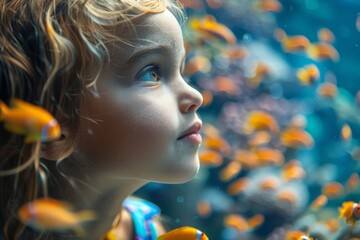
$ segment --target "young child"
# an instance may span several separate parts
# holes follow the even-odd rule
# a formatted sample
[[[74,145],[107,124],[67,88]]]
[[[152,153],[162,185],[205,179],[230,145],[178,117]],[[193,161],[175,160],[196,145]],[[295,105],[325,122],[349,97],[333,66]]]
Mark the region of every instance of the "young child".
[[[199,170],[198,150],[202,139],[199,133],[201,122],[196,113],[202,102],[201,94],[189,85],[182,77],[185,55],[181,29],[178,19],[185,17],[178,4],[166,0],[5,0],[0,2],[0,100],[9,106],[12,99],[16,98],[41,107],[50,112],[61,125],[61,138],[41,143],[40,162],[41,175],[33,165],[15,173],[0,177],[0,224],[1,228],[0,239],[76,239],[80,237],[72,232],[40,232],[24,225],[19,219],[18,211],[21,206],[40,197],[47,197],[71,203],[77,210],[90,209],[96,213],[96,219],[84,225],[84,239],[101,239],[113,226],[117,233],[116,239],[153,239],[165,231],[158,220],[151,220],[152,229],[145,228],[141,218],[135,219],[143,206],[156,211],[156,207],[151,204],[127,198],[136,190],[150,182],[182,183],[192,178]],[[13,133],[4,127],[6,123],[0,121],[0,170],[5,172],[25,163],[34,154],[35,144],[25,142],[24,137]]]

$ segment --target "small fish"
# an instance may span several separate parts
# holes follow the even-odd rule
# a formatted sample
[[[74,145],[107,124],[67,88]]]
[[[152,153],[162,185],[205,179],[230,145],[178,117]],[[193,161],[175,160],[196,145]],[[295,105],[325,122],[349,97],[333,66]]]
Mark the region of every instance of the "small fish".
[[[234,195],[238,194],[242,192],[248,188],[250,184],[250,180],[246,177],[243,177],[238,179],[232,183],[231,183],[227,189],[228,194],[233,195]]]
[[[186,226],[175,229],[158,237],[157,236],[157,240],[208,240],[208,238],[205,233],[195,228],[187,226]]]
[[[311,44],[307,47],[306,51],[308,56],[312,59],[319,61],[319,60],[330,59],[334,61],[335,62],[339,61],[340,56],[339,55],[338,51],[330,44],[325,42],[320,42],[318,43]]]
[[[211,69],[211,64],[209,60],[209,59],[204,56],[200,55],[198,55],[193,57],[189,60],[188,60],[185,66],[185,72],[189,77],[198,72],[206,73],[210,71]]]
[[[347,141],[350,140],[351,136],[352,138],[352,132],[350,126],[348,124],[344,124],[341,129],[341,133],[340,134],[341,138],[343,141]]]
[[[310,64],[312,65],[305,66],[305,67],[298,70],[297,72],[297,76],[301,84],[306,85],[312,85],[320,78],[320,74],[319,70],[315,64]]]
[[[228,214],[224,219],[224,224],[226,227],[230,227],[234,228],[239,232],[241,233],[249,231],[249,226],[247,221],[245,218],[238,214]]]
[[[259,183],[259,188],[263,190],[275,190],[279,185],[279,180],[276,178],[272,176],[269,176],[265,178]]]
[[[282,10],[282,4],[277,0],[260,0],[256,5],[256,9],[260,11],[271,12],[278,12]]]
[[[328,200],[327,196],[322,194],[316,198],[311,204],[310,206],[311,210],[315,211],[318,210],[327,204]]]
[[[266,112],[262,111],[257,111],[253,110],[255,111],[250,112],[248,116],[244,125],[244,129],[245,133],[250,134],[258,130],[268,130],[273,133],[277,133],[279,129],[278,123],[272,115]]]
[[[279,191],[276,196],[278,200],[285,203],[289,203],[290,205],[294,206],[297,201],[297,196],[294,190],[288,189],[283,189]]]
[[[252,229],[256,228],[262,224],[263,224],[263,223],[265,219],[264,215],[262,214],[258,214],[248,219],[248,225],[250,229]]]
[[[298,160],[290,160],[284,165],[281,172],[281,176],[284,181],[287,182],[295,180],[304,178],[306,174],[304,170],[301,166]]]
[[[333,98],[337,95],[338,91],[337,86],[333,83],[329,82],[325,82],[318,87],[317,92],[320,97],[324,98],[328,98],[332,99]]]
[[[312,238],[307,234],[301,231],[289,231],[286,235],[285,240],[313,240],[313,238]]]
[[[356,223],[360,218],[360,205],[357,203],[350,201],[346,201],[348,202],[343,202],[342,206],[339,209],[339,218],[345,218],[347,224],[352,225],[350,226],[354,227]]]
[[[285,129],[282,133],[280,137],[281,144],[287,147],[295,148],[299,148],[306,147],[310,148],[314,145],[314,141],[311,135],[303,129],[290,127],[290,128]]]
[[[219,166],[223,163],[223,159],[222,155],[217,152],[218,151],[210,150],[205,150],[199,153],[199,158],[201,165],[208,165],[215,166]]]
[[[257,159],[257,161],[260,166],[271,165],[281,165],[284,161],[284,157],[281,151],[271,148],[261,148],[255,150],[255,154]]]
[[[321,41],[330,43],[334,42],[335,37],[334,36],[334,35],[331,30],[330,30],[327,28],[321,28],[318,32],[318,39]]]
[[[214,79],[215,89],[215,90],[220,92],[224,92],[230,95],[232,95],[234,96],[239,94],[240,90],[240,89],[233,79],[230,78],[225,76],[219,76]]]
[[[200,200],[199,202],[198,200],[197,207],[197,213],[202,217],[207,217],[211,214],[212,210],[212,207],[210,202],[206,200]]]
[[[13,133],[21,135],[25,135],[25,142],[28,143],[39,141],[47,141],[55,139],[60,137],[61,133],[60,127],[58,123],[54,117],[50,113],[44,109],[40,107],[26,102],[19,99],[12,99],[10,103],[11,107],[10,109],[4,102],[0,101],[0,122],[4,122],[4,128]]]
[[[281,44],[284,51],[293,53],[296,52],[300,52],[304,51],[310,46],[310,42],[308,38],[302,35],[298,35],[290,36],[287,35],[284,30],[280,29],[276,29],[274,33],[275,37]]]
[[[95,214],[92,210],[87,210],[75,213],[70,210],[71,209],[70,205],[64,202],[49,198],[43,198],[27,203],[20,207],[18,211],[18,215],[21,221],[25,224],[35,228],[42,231],[61,231],[73,229],[80,235],[84,235],[84,231],[81,227],[81,224],[86,221],[90,221],[95,219]]]
[[[348,191],[353,191],[358,186],[359,182],[359,175],[357,173],[353,173],[349,178],[346,183],[346,187]]]
[[[342,184],[338,182],[332,182],[325,184],[322,188],[322,194],[323,194],[329,198],[334,198],[338,197],[343,194],[344,190],[344,188]]]
[[[223,182],[228,181],[238,174],[241,170],[242,169],[242,165],[240,162],[236,161],[231,161],[226,167],[222,169],[219,175],[219,177]]]
[[[203,101],[201,107],[205,107],[211,104],[213,100],[213,93],[211,91],[205,90],[201,92],[202,98],[203,96]]]
[[[232,45],[236,44],[237,40],[237,39],[233,32],[226,26],[217,22],[214,16],[208,15],[207,15],[202,19],[200,19],[194,18],[190,20],[190,27],[194,30],[198,32],[207,38],[216,38],[224,40],[229,44]]]

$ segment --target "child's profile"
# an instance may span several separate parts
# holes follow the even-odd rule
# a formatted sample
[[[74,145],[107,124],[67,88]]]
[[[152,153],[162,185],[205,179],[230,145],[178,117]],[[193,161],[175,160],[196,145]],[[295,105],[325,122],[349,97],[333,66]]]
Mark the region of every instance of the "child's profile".
[[[177,17],[182,16],[181,7],[170,0],[87,0],[55,1],[45,0],[33,1],[9,0],[0,3],[1,26],[0,31],[0,100],[8,105],[14,97],[42,107],[50,112],[61,125],[61,137],[55,140],[42,143],[40,153],[40,167],[45,175],[39,175],[33,165],[12,175],[0,176],[1,205],[0,220],[0,239],[75,239],[80,237],[74,232],[52,232],[35,230],[23,224],[17,215],[17,210],[25,203],[44,196],[69,202],[77,209],[90,209],[96,212],[96,219],[84,225],[85,239],[101,239],[112,227],[117,229],[114,239],[154,239],[165,230],[158,220],[154,220],[148,235],[140,236],[142,230],[133,221],[135,216],[132,207],[121,208],[132,193],[149,182],[181,183],[190,180],[199,170],[198,150],[202,139],[199,133],[201,121],[196,112],[202,102],[202,95],[187,83],[182,76],[185,58],[185,52],[180,23]],[[24,142],[23,137],[9,132],[3,125],[7,123],[2,118],[0,128],[0,170],[13,169],[27,161],[34,150],[34,144]],[[46,181],[46,193],[42,190]],[[148,202],[150,208],[157,209]]]

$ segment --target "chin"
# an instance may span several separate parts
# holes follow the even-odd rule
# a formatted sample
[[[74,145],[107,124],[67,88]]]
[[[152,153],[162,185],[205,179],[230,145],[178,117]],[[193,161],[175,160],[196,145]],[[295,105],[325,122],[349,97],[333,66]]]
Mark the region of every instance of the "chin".
[[[199,161],[198,159],[191,164],[173,166],[164,170],[160,175],[163,177],[157,181],[161,182],[166,183],[173,183],[175,184],[188,182],[189,181],[196,176],[199,171],[200,167]]]

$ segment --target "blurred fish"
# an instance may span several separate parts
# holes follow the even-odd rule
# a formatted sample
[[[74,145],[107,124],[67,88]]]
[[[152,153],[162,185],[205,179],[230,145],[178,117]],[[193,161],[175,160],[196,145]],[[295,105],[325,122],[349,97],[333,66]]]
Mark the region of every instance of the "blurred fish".
[[[257,10],[259,11],[274,12],[278,12],[282,10],[282,4],[277,0],[258,0],[255,5]]]
[[[280,140],[283,145],[287,147],[296,148],[308,147],[312,147],[314,143],[314,141],[311,135],[304,130],[303,129],[295,128],[286,128],[282,133],[280,137]]]
[[[345,203],[344,201],[341,207],[339,207],[339,218],[345,218],[347,224],[352,225],[350,226],[354,227],[356,223],[360,218],[360,205],[357,203],[350,201],[346,201]]]
[[[249,226],[247,221],[245,218],[238,214],[228,214],[224,219],[224,225],[227,227],[231,227],[235,229],[239,232],[241,233],[249,231]]]
[[[323,98],[333,98],[337,95],[338,89],[337,91],[337,86],[333,83],[329,82],[325,82],[320,85],[317,90],[318,95]]]
[[[275,38],[282,44],[282,47],[285,52],[291,52],[291,53],[304,51],[310,46],[310,42],[307,37],[306,37],[302,35],[288,36],[283,29],[276,29],[274,33]]]
[[[276,196],[278,201],[289,203],[290,205],[294,205],[296,203],[297,199],[297,197],[294,191],[294,190],[287,189],[283,189],[279,191]]]
[[[359,184],[359,175],[357,173],[353,173],[349,178],[346,183],[347,192],[348,191],[352,191],[356,189]]]
[[[356,24],[355,22],[356,28],[360,33],[360,15],[358,15],[356,19]]]
[[[279,180],[276,178],[272,176],[269,176],[265,178],[259,183],[259,188],[263,190],[272,190],[276,189],[279,185]]]
[[[234,195],[238,194],[242,192],[249,186],[250,182],[250,180],[248,178],[244,177],[238,179],[232,183],[231,183],[227,189],[228,194],[230,195]]]
[[[250,112],[245,122],[244,127],[244,131],[246,134],[250,134],[258,130],[267,130],[273,133],[277,133],[279,129],[278,123],[272,115],[266,112],[262,111],[258,111],[254,110],[254,111]]]
[[[232,31],[226,26],[217,22],[214,16],[208,15],[207,15],[202,19],[194,18],[190,19],[190,28],[198,32],[207,38],[215,38],[225,40],[228,44],[232,45],[236,44],[237,40],[236,37]]]
[[[200,200],[199,202],[198,200],[197,206],[197,210],[198,214],[202,217],[207,217],[211,214],[212,210],[211,203],[209,201],[205,200]]]
[[[10,103],[11,107],[12,108],[8,108],[4,102],[0,101],[0,122],[4,122],[4,128],[13,133],[21,135],[25,135],[25,142],[28,143],[39,141],[48,141],[56,139],[60,137],[61,133],[60,127],[58,123],[54,117],[50,113],[44,109],[40,107],[26,102],[19,99],[12,99]]]
[[[247,49],[245,47],[238,45],[234,45],[236,46],[230,46],[223,51],[222,54],[225,58],[231,60],[240,59],[244,59],[249,54]]]
[[[300,81],[301,84],[306,85],[312,85],[320,78],[320,74],[319,70],[315,64],[311,64],[302,68],[297,71],[297,76]]]
[[[344,190],[344,189],[341,183],[337,182],[329,182],[331,183],[326,183],[322,188],[322,194],[330,198],[333,198],[338,197],[343,194]]]
[[[84,229],[81,228],[81,224],[87,221],[95,220],[95,214],[93,211],[89,210],[74,213],[71,209],[70,205],[64,202],[53,199],[47,198],[41,198],[23,205],[18,211],[18,215],[21,221],[25,224],[35,228],[42,231],[60,231],[74,229],[79,235],[84,235]]]
[[[306,174],[304,170],[300,165],[299,161],[295,160],[291,160],[285,164],[282,169],[281,174],[282,179],[286,182],[292,181],[297,179],[301,179],[305,177]]]
[[[330,43],[334,42],[335,37],[331,30],[327,28],[323,28],[319,29],[318,33],[318,37],[319,41],[321,41],[325,42]]]
[[[211,91],[205,90],[201,92],[202,98],[203,96],[203,101],[201,107],[205,107],[211,104],[213,100],[213,95]]]
[[[222,155],[221,155],[217,152],[213,150],[204,150],[199,153],[199,158],[201,165],[208,165],[215,166],[219,166],[223,163],[223,159]]]
[[[187,76],[189,76],[189,77],[198,72],[206,73],[210,71],[211,69],[211,64],[209,60],[209,59],[204,56],[200,55],[196,55],[186,62],[185,69],[184,71]]]
[[[252,151],[250,151],[242,149],[236,149],[234,155],[233,160],[235,161],[239,161],[242,165],[248,168],[253,168],[259,165],[258,164],[258,163],[256,154]]]
[[[254,229],[258,227],[264,223],[265,218],[263,214],[258,214],[252,217],[247,220],[248,222],[249,229]]]
[[[344,124],[341,129],[341,133],[340,134],[341,138],[343,141],[347,141],[351,139],[352,135],[352,132],[350,126],[348,124]]]
[[[335,233],[339,230],[340,226],[340,224],[338,220],[336,219],[329,219],[325,221],[325,224],[327,228],[330,233]]]
[[[219,151],[225,154],[226,154],[230,153],[231,149],[231,148],[228,142],[222,137],[220,135],[216,136],[206,136],[205,134],[203,141],[203,146],[210,149]]]
[[[259,166],[271,165],[272,164],[277,165],[281,165],[284,161],[284,157],[281,151],[277,150],[278,149],[266,148],[255,149],[255,153]]]
[[[307,51],[307,54],[311,59],[318,60],[330,59],[336,62],[338,61],[340,57],[338,52],[331,44],[324,42],[320,42],[318,43],[310,44],[307,48],[306,53]]]
[[[256,147],[269,143],[271,139],[271,136],[269,132],[265,131],[258,131],[256,132],[255,132],[253,136],[252,136],[248,142],[248,143],[250,147]]]
[[[171,231],[164,234],[158,237],[157,236],[157,240],[208,240],[208,238],[205,233],[195,228],[187,226],[184,226]]]
[[[250,88],[254,88],[258,87],[263,80],[264,77],[269,76],[270,70],[268,65],[264,63],[261,62],[257,62],[257,63],[253,71],[254,71],[253,75],[247,79],[247,83]]]
[[[221,170],[219,176],[220,180],[224,181],[228,181],[238,174],[241,171],[242,167],[241,163],[237,161],[231,161],[226,167]]]
[[[230,78],[225,76],[218,76],[214,78],[215,90],[220,92],[224,92],[230,95],[232,95],[234,96],[239,94],[240,90],[238,86],[233,79]]]
[[[327,196],[322,194],[319,196],[311,203],[310,208],[310,209],[314,211],[318,210],[327,204],[328,200],[328,198],[326,197]]]
[[[312,238],[307,234],[301,231],[291,231],[287,232],[287,233],[285,237],[285,240],[313,240],[313,238]]]

